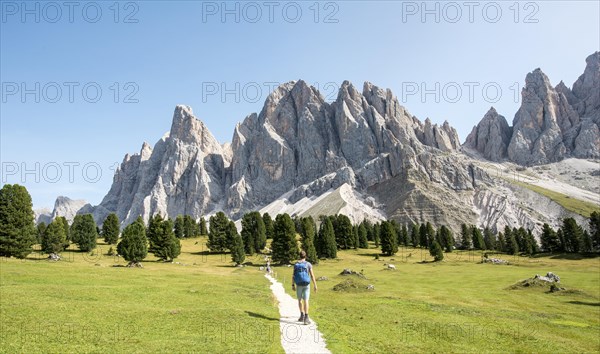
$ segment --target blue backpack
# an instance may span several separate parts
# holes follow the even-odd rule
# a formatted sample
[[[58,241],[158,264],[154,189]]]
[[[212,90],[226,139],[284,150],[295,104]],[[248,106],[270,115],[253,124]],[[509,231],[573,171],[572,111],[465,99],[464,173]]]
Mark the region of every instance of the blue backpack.
[[[311,280],[310,277],[308,266],[308,262],[297,262],[294,266],[294,271],[293,276],[294,282],[296,285],[303,286],[309,285]]]

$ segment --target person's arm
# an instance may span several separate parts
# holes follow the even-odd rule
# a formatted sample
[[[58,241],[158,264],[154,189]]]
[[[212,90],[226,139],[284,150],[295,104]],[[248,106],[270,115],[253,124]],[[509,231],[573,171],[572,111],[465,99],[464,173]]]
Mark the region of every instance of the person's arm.
[[[313,284],[314,291],[317,292],[317,284],[314,274],[312,266],[309,271],[310,273],[310,274]]]
[[[292,290],[295,290],[294,274],[294,271],[292,271],[292,278],[291,276],[292,284]]]

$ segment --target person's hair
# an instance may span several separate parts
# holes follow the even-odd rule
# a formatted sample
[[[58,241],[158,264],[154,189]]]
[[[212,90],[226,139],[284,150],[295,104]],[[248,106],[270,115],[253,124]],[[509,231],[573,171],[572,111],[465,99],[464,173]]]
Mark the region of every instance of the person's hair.
[[[306,252],[303,250],[301,250],[300,253],[300,259],[305,259],[306,257]]]

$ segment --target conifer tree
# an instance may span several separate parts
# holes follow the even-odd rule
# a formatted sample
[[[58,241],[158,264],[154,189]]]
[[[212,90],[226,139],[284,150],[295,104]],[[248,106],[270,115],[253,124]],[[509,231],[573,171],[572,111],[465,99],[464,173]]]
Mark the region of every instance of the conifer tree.
[[[56,219],[50,223],[47,228],[42,239],[41,245],[43,253],[52,254],[58,254],[64,249],[64,245],[66,241],[66,234],[63,223],[58,219]]]
[[[381,243],[382,253],[387,256],[393,255],[398,252],[397,236],[394,228],[392,224],[386,220],[381,223]]]
[[[462,225],[461,223],[461,249],[467,250],[472,248],[472,231],[470,227],[463,223]]]
[[[217,212],[215,215],[210,217],[210,230],[209,230],[207,246],[212,252],[223,252],[228,249],[228,242],[227,237],[229,230],[229,220],[226,215],[222,212]]]
[[[362,248],[367,249],[368,247],[367,231],[363,221],[358,227],[359,243],[359,247]]]
[[[25,187],[17,184],[5,184],[0,190],[0,256],[13,257],[23,259],[32,252],[32,247],[36,240],[36,229],[34,223],[34,213],[32,207],[31,197]]]
[[[337,257],[337,248],[333,226],[330,218],[325,216],[321,218],[321,222],[316,244],[317,253],[319,258],[326,258],[333,259]]]
[[[272,258],[274,262],[282,264],[288,264],[298,258],[298,248],[296,239],[295,224],[288,214],[278,214],[274,223],[274,232],[272,244]]]
[[[438,240],[433,240],[429,248],[430,255],[433,257],[435,262],[438,262],[443,260],[444,256],[441,245],[436,241]]]
[[[146,234],[146,230],[142,218],[138,217],[136,221],[124,228],[121,239],[117,246],[117,251],[125,260],[129,262],[129,266],[136,265],[140,263],[147,255],[148,252]]]
[[[179,239],[183,239],[185,236],[185,225],[184,218],[182,215],[178,215],[175,220],[174,227],[174,232],[175,236]]]
[[[119,237],[120,229],[120,223],[118,217],[115,213],[110,213],[105,219],[102,225],[102,229],[101,233],[104,238],[105,243],[112,245],[117,243]]]
[[[78,246],[81,251],[88,252],[96,248],[98,235],[97,226],[91,214],[84,214],[82,215],[76,215],[71,226],[71,230],[70,231],[73,242]]]
[[[271,217],[268,213],[264,213],[262,217],[263,217],[263,221],[265,226],[266,239],[273,239],[274,230],[273,221]]]
[[[310,215],[309,217],[301,218],[301,226],[302,244],[302,248],[306,253],[308,261],[314,264],[318,264],[318,259],[316,250],[315,245],[315,230],[316,226],[313,219]]]
[[[241,236],[236,232],[233,239],[233,246],[231,250],[231,254],[232,260],[236,265],[239,265],[243,263],[245,259],[245,246]]]

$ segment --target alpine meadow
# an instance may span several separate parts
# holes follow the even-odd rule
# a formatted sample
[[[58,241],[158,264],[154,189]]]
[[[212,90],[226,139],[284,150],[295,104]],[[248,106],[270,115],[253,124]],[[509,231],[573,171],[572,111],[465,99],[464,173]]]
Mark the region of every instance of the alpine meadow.
[[[207,1],[23,2],[0,0],[0,353],[600,353],[600,3],[591,1],[499,2],[328,1],[296,2]]]

